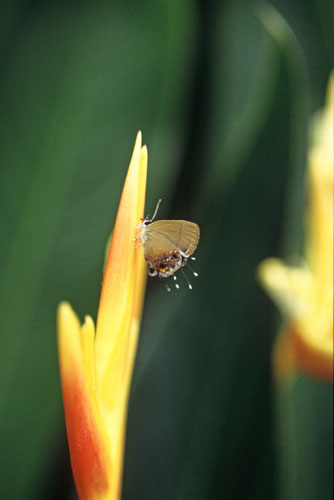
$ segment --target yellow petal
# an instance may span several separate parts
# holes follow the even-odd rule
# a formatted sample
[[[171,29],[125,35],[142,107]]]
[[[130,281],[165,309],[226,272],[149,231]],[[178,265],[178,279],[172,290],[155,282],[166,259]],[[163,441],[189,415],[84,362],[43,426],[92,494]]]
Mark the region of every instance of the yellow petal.
[[[124,444],[129,390],[137,345],[147,272],[146,265],[141,249],[134,250],[135,227],[143,216],[144,209],[147,167],[147,149],[141,145],[141,134],[139,131],[123,190],[112,237],[104,276],[97,322],[96,337],[93,319],[87,315],[82,326],[68,303],[61,303],[58,309],[58,340],[61,375],[66,422],[72,467],[78,493],[80,500],[119,500],[121,496]]]
[[[134,250],[133,240],[136,234],[135,227],[143,216],[147,167],[147,153],[146,148],[141,146],[141,135],[139,132],[135,145],[124,187],[114,228],[102,289],[97,324],[96,341],[95,345],[96,351],[97,379],[102,402],[107,411],[111,411],[119,398],[116,388],[123,384],[119,381],[124,375],[124,352],[127,348],[129,332],[136,300],[143,296],[143,287],[136,281],[142,282],[144,278],[145,262],[140,249]]]
[[[259,279],[282,311],[285,321],[285,325],[275,348],[274,363],[277,373],[283,373],[284,357],[287,365],[306,372],[313,376],[333,382],[333,197],[334,177],[333,166],[333,127],[334,105],[334,73],[332,73],[329,80],[326,102],[325,108],[317,113],[312,122],[311,131],[312,141],[308,159],[308,201],[306,213],[306,239],[305,262],[298,268],[289,267],[277,259],[267,259],[259,267]]]
[[[58,340],[62,387],[66,424],[72,468],[77,490],[80,500],[106,500],[110,497],[112,473],[112,464],[108,444],[108,437],[105,432],[98,410],[95,391],[92,385],[92,369],[94,369],[94,361],[90,359],[89,348],[94,331],[94,326],[92,320],[88,319],[82,329],[77,317],[68,303],[64,302],[58,306],[58,329],[59,335]]]

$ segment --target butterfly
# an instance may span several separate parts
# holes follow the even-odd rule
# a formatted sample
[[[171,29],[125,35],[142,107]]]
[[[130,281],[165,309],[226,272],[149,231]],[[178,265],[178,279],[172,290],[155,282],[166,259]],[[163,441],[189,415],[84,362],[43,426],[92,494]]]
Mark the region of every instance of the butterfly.
[[[173,275],[179,269],[186,265],[188,260],[197,248],[200,236],[200,228],[196,223],[183,220],[160,220],[154,221],[161,201],[159,198],[153,217],[147,217],[136,227],[141,229],[135,239],[141,238],[141,242],[135,247],[142,246],[144,255],[148,265],[148,272],[149,276],[163,278],[167,278]],[[188,280],[187,280],[189,288],[193,288]],[[195,276],[199,275],[193,271]],[[168,285],[166,290],[170,291]]]

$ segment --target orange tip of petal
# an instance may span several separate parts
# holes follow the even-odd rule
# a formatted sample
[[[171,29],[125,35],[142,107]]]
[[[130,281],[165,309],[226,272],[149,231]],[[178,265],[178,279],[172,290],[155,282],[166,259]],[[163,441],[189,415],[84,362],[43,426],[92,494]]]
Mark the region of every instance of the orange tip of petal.
[[[303,373],[319,381],[326,383],[333,383],[333,378],[334,374],[333,367],[333,357],[331,351],[316,349],[311,345],[299,333],[295,327],[289,326],[285,326],[280,333],[275,346],[273,354],[273,370],[277,379],[287,379],[292,377],[297,373]]]

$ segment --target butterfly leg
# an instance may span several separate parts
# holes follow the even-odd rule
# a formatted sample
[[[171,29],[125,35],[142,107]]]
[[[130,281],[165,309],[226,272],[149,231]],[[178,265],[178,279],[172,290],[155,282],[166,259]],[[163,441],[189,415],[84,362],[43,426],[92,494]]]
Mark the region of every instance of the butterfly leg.
[[[143,233],[139,232],[136,237],[132,239],[133,242],[137,240],[137,239],[143,235],[141,234]]]
[[[134,249],[138,249],[137,248],[142,246],[145,244],[142,242],[140,243],[139,243],[136,245],[135,245]]]

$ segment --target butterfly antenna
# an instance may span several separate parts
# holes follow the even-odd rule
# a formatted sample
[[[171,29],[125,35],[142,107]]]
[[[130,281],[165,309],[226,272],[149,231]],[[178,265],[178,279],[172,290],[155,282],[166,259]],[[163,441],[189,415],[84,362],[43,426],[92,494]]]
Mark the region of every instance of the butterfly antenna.
[[[178,283],[174,283],[176,289],[179,289],[179,284]],[[174,275],[173,277],[174,281],[177,281],[177,277]]]
[[[195,277],[197,277],[200,275],[195,271],[194,271],[192,267],[191,267],[189,263],[187,263],[187,265]]]
[[[157,214],[160,204],[162,200],[163,199],[159,199],[156,206],[154,213],[151,219],[152,222],[155,218]]]
[[[184,269],[180,269],[188,285],[189,289],[192,289],[192,286],[187,277],[184,271],[182,270]]]

